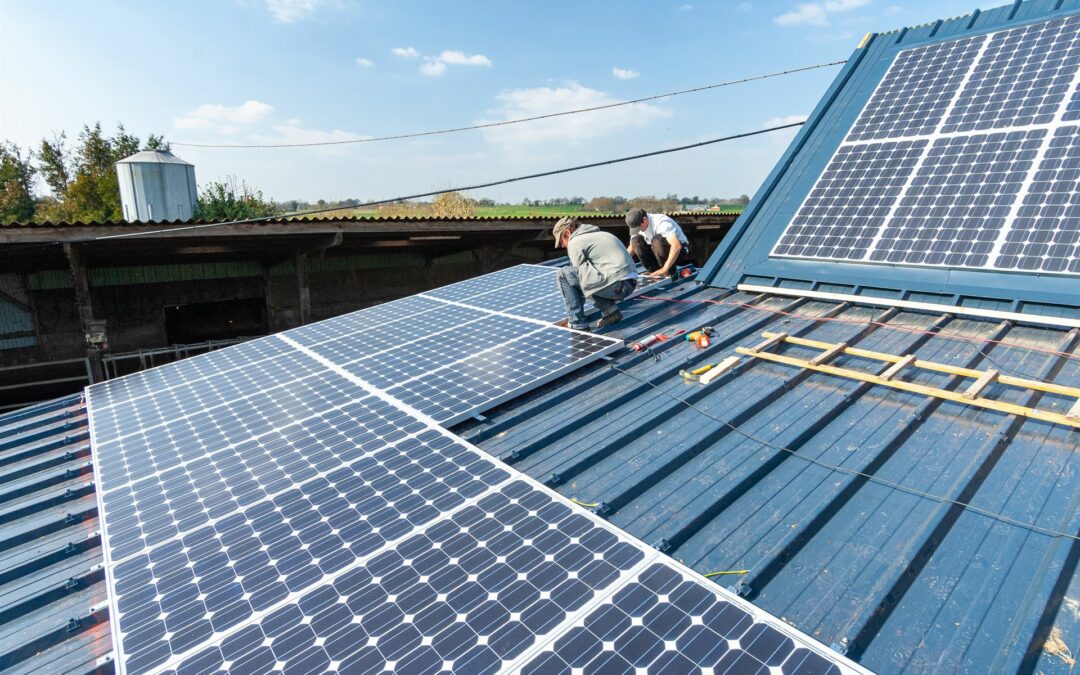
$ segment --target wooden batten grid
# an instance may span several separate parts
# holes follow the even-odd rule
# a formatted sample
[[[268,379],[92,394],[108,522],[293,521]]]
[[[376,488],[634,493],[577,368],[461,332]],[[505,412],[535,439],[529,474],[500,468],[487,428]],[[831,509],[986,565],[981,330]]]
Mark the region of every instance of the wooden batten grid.
[[[789,336],[785,333],[763,332],[765,341],[750,347],[737,347],[736,352],[744,355],[829,374],[984,408],[1001,412],[1080,428],[1080,388],[1072,387],[1005,375],[994,369],[982,371],[919,359],[914,354],[896,355],[849,347],[843,343],[830,343]],[[992,383],[1066,396],[1077,400],[1066,413],[1037,409],[984,397],[983,394]],[[961,391],[952,391],[905,381],[897,377],[901,372],[911,368],[916,368],[969,378],[975,381]],[[879,373],[872,373],[828,364],[840,354],[882,362],[890,365]],[[773,353],[768,349],[785,343],[823,351],[809,360]]]

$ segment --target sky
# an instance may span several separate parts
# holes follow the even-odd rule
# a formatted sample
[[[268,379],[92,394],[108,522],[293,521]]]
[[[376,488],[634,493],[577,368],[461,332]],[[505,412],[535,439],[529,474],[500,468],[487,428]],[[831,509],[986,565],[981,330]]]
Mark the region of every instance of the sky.
[[[136,135],[163,134],[168,141],[219,144],[286,143],[353,139],[456,127],[604,104],[848,58],[866,32],[880,32],[1003,4],[976,0],[648,1],[324,0],[0,0],[0,138],[27,148],[63,130],[72,138],[84,124],[100,121],[108,131],[122,123]],[[316,148],[261,149],[173,147],[175,154],[195,165],[199,184],[234,176],[276,200],[380,199],[495,180],[697,142],[804,119],[840,70],[835,67],[551,120],[417,139]],[[732,197],[756,191],[795,133],[784,131],[642,160],[471,192],[470,196],[513,202],[560,197],[667,195]]]

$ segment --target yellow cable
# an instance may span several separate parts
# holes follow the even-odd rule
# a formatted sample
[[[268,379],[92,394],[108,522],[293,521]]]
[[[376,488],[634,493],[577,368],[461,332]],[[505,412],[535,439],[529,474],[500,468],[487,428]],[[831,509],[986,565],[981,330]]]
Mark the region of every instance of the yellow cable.
[[[706,578],[723,575],[741,575],[746,574],[750,571],[747,568],[742,570],[737,570],[717,571],[704,574]]]
[[[593,508],[598,507],[601,503],[591,503],[580,501],[576,499],[571,497],[570,501],[580,506],[588,508]]]

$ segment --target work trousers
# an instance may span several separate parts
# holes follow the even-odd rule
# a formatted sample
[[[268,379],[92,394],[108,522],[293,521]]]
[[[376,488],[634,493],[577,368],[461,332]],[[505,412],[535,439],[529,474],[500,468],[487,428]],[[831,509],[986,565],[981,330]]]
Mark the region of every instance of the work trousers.
[[[633,253],[642,264],[647,272],[653,272],[660,269],[666,261],[671,249],[670,245],[664,237],[656,236],[652,240],[651,245],[646,243],[643,235],[639,234],[632,237],[630,241],[630,247]],[[680,266],[693,263],[693,258],[688,244],[683,244],[679,257],[675,260],[675,265]]]
[[[558,284],[563,297],[568,317],[569,327],[577,329],[585,329],[589,326],[586,320],[584,307],[586,300],[580,282],[577,268],[571,265],[559,269]],[[598,291],[589,298],[596,307],[606,317],[617,310],[617,303],[625,299],[636,289],[636,279],[626,279],[614,283]]]

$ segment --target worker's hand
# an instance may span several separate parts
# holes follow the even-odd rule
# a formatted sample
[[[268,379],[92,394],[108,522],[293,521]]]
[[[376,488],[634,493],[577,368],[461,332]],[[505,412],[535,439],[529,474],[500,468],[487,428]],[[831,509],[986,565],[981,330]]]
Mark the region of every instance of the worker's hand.
[[[668,276],[670,271],[666,268],[662,268],[655,271],[648,273],[648,276],[656,278]]]

